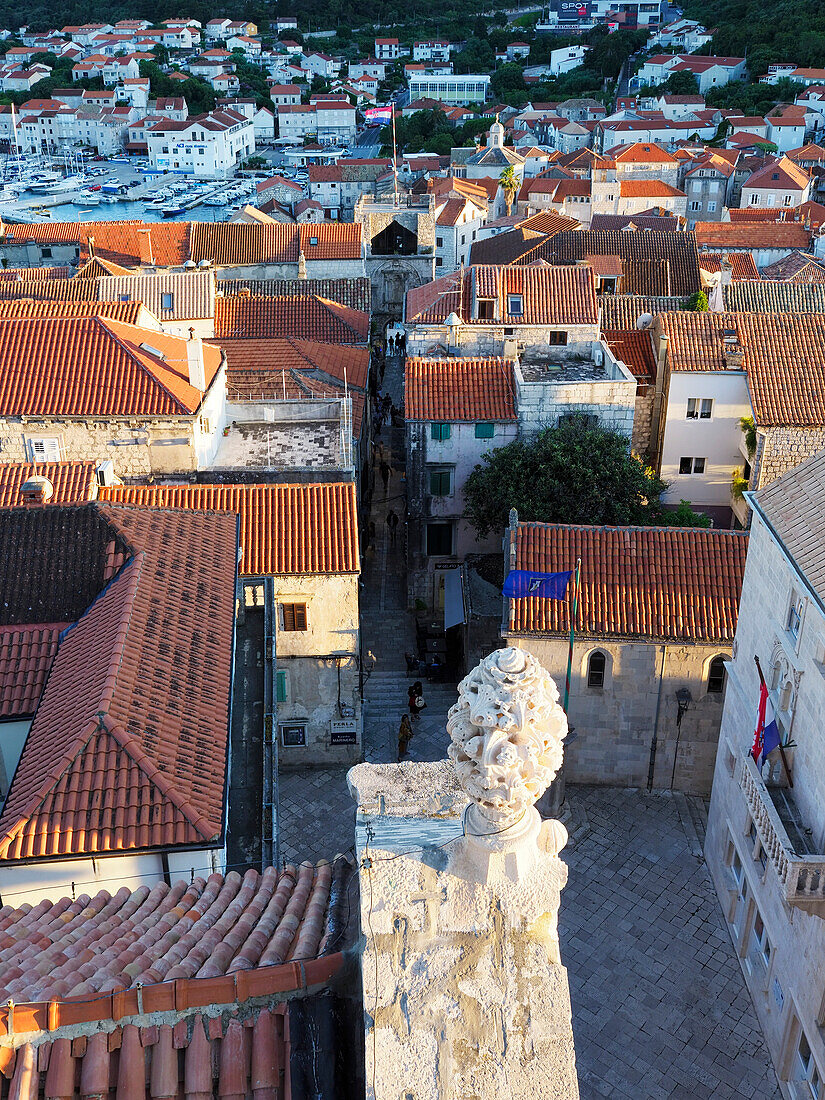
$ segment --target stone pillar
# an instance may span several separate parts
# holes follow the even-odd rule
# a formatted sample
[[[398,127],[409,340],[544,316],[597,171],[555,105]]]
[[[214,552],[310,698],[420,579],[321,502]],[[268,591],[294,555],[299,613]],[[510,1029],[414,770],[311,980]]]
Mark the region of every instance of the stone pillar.
[[[349,772],[350,788],[358,805],[357,831],[363,947],[362,970],[365,1019],[366,1091],[367,1100],[476,1100],[512,1096],[524,1100],[576,1100],[578,1094],[567,973],[560,960],[556,915],[568,870],[558,855],[568,837],[560,821],[542,821],[534,806],[560,766],[566,722],[554,683],[530,653],[512,648],[494,651],[463,680],[448,719],[451,763],[358,765]]]

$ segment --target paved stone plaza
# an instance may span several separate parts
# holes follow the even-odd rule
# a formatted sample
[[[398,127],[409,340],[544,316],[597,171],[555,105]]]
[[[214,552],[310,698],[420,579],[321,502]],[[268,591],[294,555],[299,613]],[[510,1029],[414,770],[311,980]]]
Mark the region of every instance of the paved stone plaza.
[[[562,957],[569,975],[581,1100],[615,1097],[619,1100],[778,1100],[780,1093],[701,852],[704,804],[680,795],[599,787],[568,787],[568,803],[574,844],[565,851],[571,878],[561,897],[560,930]],[[390,547],[384,517],[390,503],[401,516],[404,489],[398,428],[393,443],[395,466],[386,499],[380,484],[372,508],[377,530],[376,549],[366,555],[362,599],[363,650],[375,653],[375,668],[366,686],[365,755],[372,762],[395,761],[399,718],[406,709],[407,673],[403,654],[414,647],[414,623],[406,609],[403,540]],[[354,806],[347,792],[345,767],[283,772],[280,777],[280,856],[283,861],[328,858],[354,847]],[[412,760],[441,759],[447,751],[446,713],[456,698],[455,685],[426,685],[427,708],[417,725],[408,756]],[[398,372],[389,367],[389,391],[399,404]]]

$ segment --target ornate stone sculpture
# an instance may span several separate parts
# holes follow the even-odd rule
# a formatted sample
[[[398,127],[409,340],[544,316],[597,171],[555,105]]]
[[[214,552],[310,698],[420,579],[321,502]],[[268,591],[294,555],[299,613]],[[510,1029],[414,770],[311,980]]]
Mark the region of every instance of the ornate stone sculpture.
[[[559,693],[553,680],[530,653],[511,647],[490,653],[459,685],[459,699],[449,712],[447,726],[451,741],[448,752],[454,764],[459,782],[474,804],[484,832],[488,835],[515,828],[552,781],[562,764],[564,739],[567,733],[567,719],[558,701]]]

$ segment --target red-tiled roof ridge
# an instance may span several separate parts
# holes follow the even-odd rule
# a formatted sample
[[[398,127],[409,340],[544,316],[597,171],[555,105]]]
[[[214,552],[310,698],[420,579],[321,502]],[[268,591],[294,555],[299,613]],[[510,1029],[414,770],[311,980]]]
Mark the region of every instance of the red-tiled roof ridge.
[[[515,392],[514,361],[500,357],[488,357],[437,359],[409,357],[405,366],[405,416],[408,421],[515,421],[517,417]]]
[[[92,500],[96,491],[96,461],[69,461],[64,462],[20,463],[0,463],[0,508],[18,506],[21,502],[19,496],[21,486],[30,478],[36,475],[45,477],[52,484],[53,494],[47,503],[54,504],[72,504]]]

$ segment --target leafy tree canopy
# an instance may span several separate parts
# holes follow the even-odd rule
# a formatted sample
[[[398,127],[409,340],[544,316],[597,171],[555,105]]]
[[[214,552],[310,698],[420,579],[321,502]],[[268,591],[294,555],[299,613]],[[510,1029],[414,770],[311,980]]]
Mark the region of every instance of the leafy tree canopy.
[[[588,426],[583,418],[574,418],[554,428],[548,426],[531,439],[519,440],[486,454],[482,464],[477,465],[465,483],[465,514],[480,536],[505,528],[511,507],[517,508],[520,520],[529,521],[607,525],[647,525],[676,523],[688,526],[709,526],[709,518],[695,513],[688,506],[680,508],[678,521],[662,508],[659,498],[668,486],[630,452],[626,438],[605,428]]]

